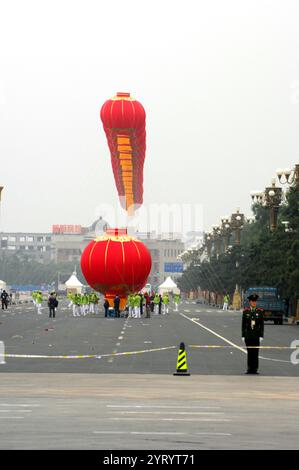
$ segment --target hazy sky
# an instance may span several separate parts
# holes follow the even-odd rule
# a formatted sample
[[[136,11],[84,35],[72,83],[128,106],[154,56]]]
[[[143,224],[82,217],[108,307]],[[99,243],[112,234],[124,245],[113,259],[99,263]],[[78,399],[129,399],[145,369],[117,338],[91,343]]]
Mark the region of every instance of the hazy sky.
[[[262,189],[269,184],[276,168],[293,166],[299,159],[299,6],[298,1],[226,0],[144,1],[140,0],[112,1],[2,0],[0,12],[0,150],[1,160],[0,185],[4,186],[0,229],[6,231],[50,231],[52,224],[77,224],[88,225],[97,217],[100,203],[115,204],[118,200],[110,162],[110,157],[99,115],[100,106],[118,91],[128,91],[145,106],[147,114],[147,150],[145,167],[144,196],[145,206],[154,203],[202,204],[205,229],[218,222],[221,216],[232,212],[238,207],[250,214],[250,189]]]

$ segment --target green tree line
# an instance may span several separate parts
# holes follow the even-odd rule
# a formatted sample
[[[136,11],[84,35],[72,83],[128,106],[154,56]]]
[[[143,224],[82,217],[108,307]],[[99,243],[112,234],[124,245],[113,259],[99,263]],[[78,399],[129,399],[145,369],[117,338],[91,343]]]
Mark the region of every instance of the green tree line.
[[[226,293],[232,294],[237,283],[245,291],[248,287],[261,286],[277,287],[281,295],[286,298],[299,298],[299,187],[289,189],[285,204],[280,208],[277,229],[271,233],[269,229],[269,209],[257,204],[252,208],[256,218],[253,223],[246,223],[242,232],[241,245],[235,246],[217,257],[214,253],[210,259],[201,262],[195,259],[184,272],[179,281],[179,286],[184,293],[198,288],[221,294]],[[285,226],[282,221],[289,221],[289,231],[285,232]]]
[[[56,287],[59,279],[61,283],[65,282],[70,276],[74,270],[75,267],[74,262],[64,262],[56,263],[52,261],[44,264],[33,260],[23,255],[13,254],[3,252],[0,257],[0,279],[4,280],[8,285],[45,284],[51,284],[55,283]],[[78,262],[76,267],[78,279],[84,284],[87,284],[82,274],[79,264]]]

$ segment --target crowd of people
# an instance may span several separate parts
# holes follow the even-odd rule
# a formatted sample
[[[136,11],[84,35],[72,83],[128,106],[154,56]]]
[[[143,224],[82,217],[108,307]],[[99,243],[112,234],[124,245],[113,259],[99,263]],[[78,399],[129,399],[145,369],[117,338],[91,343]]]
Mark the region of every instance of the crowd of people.
[[[139,292],[139,293],[129,295],[127,300],[126,311],[126,315],[130,318],[140,318],[144,313],[148,319],[152,313],[156,315],[169,313],[170,298],[168,293],[164,293],[163,295],[156,293],[151,293],[151,294],[147,292],[143,293]],[[120,300],[118,296],[115,296],[113,303],[114,303],[114,308],[115,316],[118,317],[120,316],[120,312],[119,308]],[[179,310],[177,309],[180,302],[180,295],[174,294],[173,301],[175,305],[175,311]],[[111,308],[107,299],[105,299],[104,307],[105,309],[105,317],[109,316],[109,308]]]
[[[104,298],[104,307],[105,317],[115,316],[116,317],[125,316],[131,318],[141,318],[144,314],[148,318],[153,314],[157,315],[161,314],[164,315],[169,312],[170,297],[168,293],[162,295],[157,293],[139,293],[128,295],[126,306],[122,312],[120,309],[121,299],[117,294],[112,301],[113,305],[110,304],[107,298]],[[68,307],[72,312],[73,317],[85,316],[88,314],[100,314],[100,297],[95,292],[82,294],[76,293],[67,293],[68,302]],[[47,305],[49,309],[49,317],[55,318],[56,310],[58,306],[58,300],[56,292],[51,292],[49,296],[45,298],[41,291],[34,291],[32,294],[32,300],[38,314],[41,315],[43,308],[43,301],[47,300]],[[174,310],[177,311],[181,298],[179,294],[175,294],[172,299],[175,307]],[[2,309],[4,301],[1,295],[2,303]]]
[[[80,294],[68,293],[67,296],[69,300],[68,308],[71,309],[74,317],[80,316],[84,316],[88,314],[94,314],[98,313],[97,307],[99,303],[99,297],[96,293],[86,294]]]
[[[58,302],[57,295],[55,291],[52,291],[48,297],[47,299],[47,303],[49,310],[49,315],[50,319],[51,317],[55,318],[56,314],[56,309],[58,306]],[[42,304],[44,300],[43,292],[39,291],[35,291],[31,293],[33,303],[37,310],[37,312],[40,316],[42,314],[42,310],[43,308]]]

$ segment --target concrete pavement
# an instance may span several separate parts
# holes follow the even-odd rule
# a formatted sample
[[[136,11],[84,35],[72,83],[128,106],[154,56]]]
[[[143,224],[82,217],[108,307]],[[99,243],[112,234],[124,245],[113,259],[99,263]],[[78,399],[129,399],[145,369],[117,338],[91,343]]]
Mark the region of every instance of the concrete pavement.
[[[179,377],[160,375],[149,375],[133,374],[23,374],[5,373],[0,376],[0,449],[197,449],[298,449],[299,413],[299,379],[294,377],[226,376],[201,376]]]

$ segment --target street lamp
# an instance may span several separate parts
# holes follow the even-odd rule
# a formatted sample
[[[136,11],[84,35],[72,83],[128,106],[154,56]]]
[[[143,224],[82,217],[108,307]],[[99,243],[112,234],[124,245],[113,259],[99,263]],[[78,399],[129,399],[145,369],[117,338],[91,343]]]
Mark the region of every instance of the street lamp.
[[[204,234],[204,245],[207,249],[207,254],[209,260],[211,256],[212,242],[212,237],[210,233],[211,232],[208,232]]]
[[[251,196],[253,203],[257,203],[269,209],[269,223],[270,231],[274,231],[277,227],[278,210],[283,198],[282,188],[276,187],[275,178],[272,178],[272,183],[270,187],[266,187],[264,191],[251,191]],[[278,170],[279,174],[283,170]]]
[[[281,185],[287,184],[297,186],[299,185],[299,164],[296,164],[292,171],[290,168],[281,169],[277,169],[276,173],[278,177],[279,181]]]
[[[221,246],[222,242],[221,231],[220,227],[218,225],[214,225],[212,226],[213,232],[212,239],[214,242],[216,246],[216,254],[217,258],[218,258],[221,252]]]
[[[245,217],[243,213],[240,213],[239,209],[237,209],[236,212],[231,215],[231,228],[235,233],[235,243],[236,245],[240,245],[241,241],[241,231],[243,228],[245,221]]]
[[[224,244],[224,251],[226,252],[230,243],[230,237],[232,232],[231,225],[229,218],[229,216],[225,216],[221,218],[221,222],[222,222],[221,228]]]
[[[282,188],[276,187],[275,183],[275,179],[272,179],[272,183],[271,187],[267,187],[265,188],[264,197],[264,203],[265,207],[269,208],[269,212],[270,218],[269,222],[270,224],[270,231],[274,231],[277,227],[278,210],[282,200]]]

